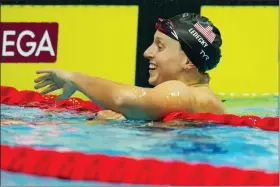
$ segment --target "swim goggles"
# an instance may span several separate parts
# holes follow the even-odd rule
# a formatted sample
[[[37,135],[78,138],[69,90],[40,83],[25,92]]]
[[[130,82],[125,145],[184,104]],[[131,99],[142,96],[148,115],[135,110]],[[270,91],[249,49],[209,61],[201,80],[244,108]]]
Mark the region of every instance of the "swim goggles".
[[[170,20],[166,19],[159,18],[157,23],[156,24],[156,29],[162,32],[172,38],[178,41],[179,41],[179,38],[175,31],[174,26],[172,22]]]

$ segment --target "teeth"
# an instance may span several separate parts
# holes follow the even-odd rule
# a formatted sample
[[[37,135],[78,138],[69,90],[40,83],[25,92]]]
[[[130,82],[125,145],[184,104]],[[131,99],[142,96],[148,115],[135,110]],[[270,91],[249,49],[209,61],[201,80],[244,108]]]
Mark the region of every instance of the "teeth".
[[[156,69],[156,65],[152,64],[150,64],[149,67],[149,69]]]

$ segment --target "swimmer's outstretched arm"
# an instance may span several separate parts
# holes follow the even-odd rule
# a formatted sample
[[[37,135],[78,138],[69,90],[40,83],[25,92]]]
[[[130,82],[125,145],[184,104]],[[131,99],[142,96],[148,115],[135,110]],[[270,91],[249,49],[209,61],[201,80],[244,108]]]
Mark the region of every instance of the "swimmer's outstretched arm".
[[[143,88],[129,85],[121,84],[108,80],[75,72],[70,72],[62,70],[52,69],[43,70],[37,71],[38,74],[47,73],[47,74],[40,77],[35,80],[35,88],[38,89],[51,85],[40,93],[45,94],[61,88],[63,88],[63,94],[58,98],[61,100],[69,97],[77,90],[84,94],[104,109],[109,109],[122,114],[128,119],[157,120],[169,113],[173,111],[185,110],[189,107],[190,93],[189,88],[184,84],[178,81],[167,81],[153,88]]]
[[[122,114],[128,119],[157,120],[161,118],[171,112],[176,111],[183,110],[187,108],[186,104],[191,102],[185,100],[187,94],[190,94],[186,85],[178,81],[169,81],[161,84],[154,88],[144,88],[128,85],[116,83],[112,81],[96,77],[90,77],[86,75],[79,73],[74,73],[72,80],[79,90],[91,99],[102,107],[106,108]]]

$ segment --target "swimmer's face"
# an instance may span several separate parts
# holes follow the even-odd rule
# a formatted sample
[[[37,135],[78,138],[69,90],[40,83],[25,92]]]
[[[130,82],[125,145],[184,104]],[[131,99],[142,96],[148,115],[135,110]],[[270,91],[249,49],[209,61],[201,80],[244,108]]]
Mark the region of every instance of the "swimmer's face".
[[[178,80],[184,71],[187,62],[187,58],[185,54],[182,50],[179,42],[173,39],[159,31],[156,31],[153,42],[144,53],[145,58],[149,59],[149,75],[150,73],[149,82],[150,84],[155,86],[163,82],[170,80]]]

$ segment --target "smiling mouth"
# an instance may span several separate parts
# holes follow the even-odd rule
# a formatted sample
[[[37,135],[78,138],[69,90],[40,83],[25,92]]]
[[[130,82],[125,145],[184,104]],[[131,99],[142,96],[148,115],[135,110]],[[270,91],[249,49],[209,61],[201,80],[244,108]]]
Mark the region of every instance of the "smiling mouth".
[[[150,71],[152,71],[156,69],[157,67],[155,64],[151,63],[150,63],[149,68]]]

